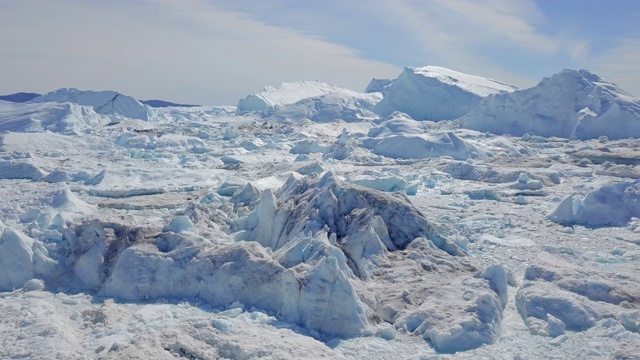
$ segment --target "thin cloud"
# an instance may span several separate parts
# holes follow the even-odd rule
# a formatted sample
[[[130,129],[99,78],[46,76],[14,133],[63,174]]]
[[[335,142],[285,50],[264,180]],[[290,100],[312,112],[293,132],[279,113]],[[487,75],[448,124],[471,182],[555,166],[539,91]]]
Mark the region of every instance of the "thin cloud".
[[[640,96],[640,39],[631,38],[629,39],[622,39],[617,46],[591,59],[589,63],[592,70],[606,79],[612,81],[625,90],[637,97]]]
[[[0,60],[2,68],[12,70],[3,74],[0,89],[4,92],[24,90],[47,91],[60,87],[77,87],[85,89],[113,89],[141,98],[164,98],[169,100],[210,104],[234,104],[240,97],[269,85],[278,85],[283,81],[316,80],[329,82],[362,91],[372,76],[387,77],[398,74],[401,68],[378,61],[362,59],[353,49],[291,30],[268,25],[251,19],[241,13],[223,10],[205,1],[174,2],[170,1],[153,1],[132,6],[127,2],[92,3],[72,2],[64,6],[60,2],[34,1],[21,3],[3,16],[4,25],[13,28],[12,34],[0,33],[0,42],[5,54]]]

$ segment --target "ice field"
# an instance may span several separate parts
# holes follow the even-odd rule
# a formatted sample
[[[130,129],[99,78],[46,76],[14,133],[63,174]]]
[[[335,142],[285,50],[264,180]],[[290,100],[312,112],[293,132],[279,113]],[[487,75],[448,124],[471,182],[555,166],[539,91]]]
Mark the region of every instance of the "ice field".
[[[404,69],[397,79],[374,79],[364,93],[314,81],[287,83],[245,96],[237,105],[152,108],[116,91],[57,90],[24,103],[0,102],[0,283],[0,358],[117,359],[127,358],[248,359],[640,359],[640,100],[587,70],[563,70],[529,89],[518,89],[502,82],[434,66]]]

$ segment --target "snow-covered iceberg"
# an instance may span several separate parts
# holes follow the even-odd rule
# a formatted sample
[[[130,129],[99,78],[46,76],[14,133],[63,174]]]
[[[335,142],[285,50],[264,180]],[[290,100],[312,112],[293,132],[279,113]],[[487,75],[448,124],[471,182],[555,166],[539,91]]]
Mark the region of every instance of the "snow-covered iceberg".
[[[341,88],[331,84],[314,81],[303,81],[299,82],[285,83],[278,87],[266,86],[263,91],[251,94],[239,100],[237,107],[237,114],[244,114],[250,112],[255,112],[268,113],[277,107],[292,104],[304,99],[309,98],[316,97],[332,93],[343,93],[346,89]]]
[[[405,159],[420,159],[444,156],[449,156],[457,160],[465,160],[470,157],[476,157],[480,155],[481,151],[466,141],[460,138],[452,132],[438,132],[440,133],[418,134],[408,134],[392,135],[383,137],[367,138],[363,140],[363,145],[367,148],[371,149],[375,154],[382,155],[387,157]]]
[[[148,108],[143,104],[132,97],[113,91],[83,91],[72,88],[63,88],[45,94],[35,98],[30,101],[32,103],[43,103],[47,102],[68,103],[91,106],[96,113],[106,115],[120,115],[132,119],[149,120],[149,115]]]
[[[461,127],[496,134],[510,134],[516,136],[527,134],[549,137],[553,136],[566,138],[591,139],[606,135],[609,139],[640,138],[640,100],[611,83],[586,70],[564,70],[558,74],[544,79],[535,87],[515,92],[492,95],[483,100],[478,107],[460,119]]]
[[[466,74],[436,66],[427,66],[415,68],[406,67],[397,79],[381,88],[382,83],[378,82],[370,84],[369,89],[386,90],[384,98],[372,110],[382,116],[387,116],[396,111],[404,112],[416,120],[431,120],[436,121],[460,118],[477,106],[483,98],[489,95],[515,91],[515,87],[487,78]]]
[[[345,89],[341,91],[301,100],[293,104],[285,105],[274,110],[272,115],[268,118],[280,120],[296,120],[309,119],[318,122],[328,122],[336,120],[343,120],[348,122],[352,122],[364,119],[368,119],[377,118],[377,115],[370,110],[381,98],[380,93],[361,94]]]
[[[47,103],[22,103],[0,102],[0,132],[41,132],[48,131],[60,133],[68,133],[82,130],[93,127],[101,123],[109,123],[103,116],[96,113],[91,107],[70,103],[55,104]]]

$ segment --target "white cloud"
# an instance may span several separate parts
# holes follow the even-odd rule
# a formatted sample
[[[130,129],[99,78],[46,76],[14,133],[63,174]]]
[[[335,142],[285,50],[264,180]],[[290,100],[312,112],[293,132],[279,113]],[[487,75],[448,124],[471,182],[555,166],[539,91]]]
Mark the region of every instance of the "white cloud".
[[[593,57],[588,63],[591,70],[606,79],[614,82],[623,89],[631,93],[637,97],[640,97],[640,39],[632,38],[627,39],[622,39],[617,46]]]
[[[551,54],[557,51],[559,47],[557,41],[543,34],[537,30],[535,25],[543,19],[535,4],[527,0],[435,0],[435,2],[451,11],[451,16],[442,20],[450,24],[454,26],[473,30],[465,33],[466,37],[470,40],[480,39],[490,39],[513,46],[529,50],[540,51]]]
[[[277,85],[283,81],[312,80],[326,81],[357,90],[363,89],[370,78],[394,76],[401,70],[397,67],[376,61],[362,59],[353,49],[292,31],[263,24],[236,12],[226,11],[204,1],[186,1],[180,2],[155,0],[147,2],[89,2],[75,1],[57,2],[41,1],[21,2],[0,16],[0,21],[12,31],[0,33],[0,46],[3,50],[0,66],[11,71],[6,72],[0,85],[2,92],[24,90],[45,91],[68,86],[90,89],[113,89],[142,98],[154,97],[177,101],[209,103],[235,103],[240,97],[269,85]]]

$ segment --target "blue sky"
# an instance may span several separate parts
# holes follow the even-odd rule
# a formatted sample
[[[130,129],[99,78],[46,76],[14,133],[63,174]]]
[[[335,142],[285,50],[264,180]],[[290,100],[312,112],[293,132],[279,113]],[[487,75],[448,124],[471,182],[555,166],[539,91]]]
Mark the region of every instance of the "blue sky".
[[[44,92],[63,87],[100,90],[113,89],[142,99],[159,98],[172,101],[209,104],[235,104],[241,96],[287,81],[319,80],[361,91],[372,77],[393,78],[399,74],[403,66],[437,65],[526,87],[565,68],[586,68],[615,83],[636,96],[640,96],[640,0],[597,1],[593,0],[327,0],[309,1],[287,0],[140,0],[136,1],[42,0],[21,1],[0,0],[0,94],[22,91]]]

